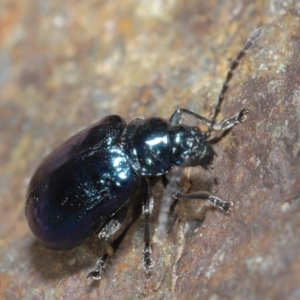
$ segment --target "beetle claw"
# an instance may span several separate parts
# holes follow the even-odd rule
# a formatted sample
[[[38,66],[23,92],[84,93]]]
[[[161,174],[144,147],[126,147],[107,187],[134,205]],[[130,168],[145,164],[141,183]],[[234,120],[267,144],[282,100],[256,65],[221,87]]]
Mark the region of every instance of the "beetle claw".
[[[239,114],[238,119],[240,123],[243,123],[247,118],[247,114],[249,113],[249,109],[247,108],[242,108],[242,109]]]
[[[99,271],[94,271],[90,272],[87,276],[87,279],[90,278],[94,280],[100,280],[101,278],[101,272]]]
[[[87,275],[87,279],[90,278],[94,280],[100,280],[101,278],[102,270],[103,270],[108,259],[108,257],[106,258],[101,257],[97,262],[96,268]]]

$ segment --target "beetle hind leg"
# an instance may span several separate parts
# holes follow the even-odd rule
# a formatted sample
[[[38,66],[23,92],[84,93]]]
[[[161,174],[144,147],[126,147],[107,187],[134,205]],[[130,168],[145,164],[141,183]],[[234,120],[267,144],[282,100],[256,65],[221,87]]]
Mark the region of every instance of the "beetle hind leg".
[[[111,245],[110,241],[114,241],[120,237],[124,231],[122,229],[129,225],[124,221],[127,215],[127,211],[128,211],[127,207],[124,207],[105,225],[98,235],[104,254],[97,262],[95,269],[88,274],[86,278],[90,278],[94,280],[100,280],[103,271],[109,259],[113,254],[115,250],[113,246]]]

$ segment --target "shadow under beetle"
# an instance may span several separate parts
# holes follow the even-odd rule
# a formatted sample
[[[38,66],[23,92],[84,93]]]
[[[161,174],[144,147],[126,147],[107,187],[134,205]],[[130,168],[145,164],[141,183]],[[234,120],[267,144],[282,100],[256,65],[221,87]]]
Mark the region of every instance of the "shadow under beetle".
[[[256,30],[249,38],[231,65],[219,96],[213,117],[209,120],[187,109],[177,109],[168,120],[157,117],[144,119],[137,118],[126,124],[123,118],[117,115],[108,116],[68,139],[44,159],[37,169],[32,178],[27,192],[26,215],[30,229],[45,247],[55,250],[68,250],[81,244],[92,235],[98,233],[104,255],[97,261],[96,268],[87,275],[93,279],[100,279],[102,271],[115,249],[114,242],[120,239],[132,220],[136,208],[140,207],[145,219],[143,263],[146,273],[150,272],[153,265],[151,257],[149,218],[153,207],[152,186],[161,178],[166,188],[169,182],[167,175],[175,166],[187,167],[200,166],[207,170],[212,163],[215,153],[208,139],[212,130],[226,130],[244,121],[248,110],[244,108],[237,114],[227,119],[220,124],[215,123],[228,85],[239,62],[260,34],[260,30]],[[214,206],[228,213],[232,204],[202,191],[184,195],[176,188],[171,192],[174,198],[196,199],[207,200]],[[183,114],[187,114],[208,126],[208,132],[203,132],[197,127],[192,127],[180,123]]]

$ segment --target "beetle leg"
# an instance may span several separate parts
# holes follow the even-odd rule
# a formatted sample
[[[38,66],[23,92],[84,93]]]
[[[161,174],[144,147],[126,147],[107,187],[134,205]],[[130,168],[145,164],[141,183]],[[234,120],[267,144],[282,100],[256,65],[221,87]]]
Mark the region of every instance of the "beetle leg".
[[[210,195],[208,192],[204,191],[200,191],[187,194],[182,194],[181,192],[177,191],[173,194],[173,198],[176,200],[180,198],[185,199],[192,199],[207,200],[215,207],[220,209],[226,213],[228,213],[231,208],[233,205],[233,203],[224,201],[217,197]],[[169,180],[166,175],[162,175],[162,179],[164,187],[165,187],[169,184]]]
[[[184,194],[179,191],[177,183],[182,173],[184,166],[180,166],[170,180],[163,174],[162,179],[163,183],[166,188],[162,201],[159,218],[159,224],[157,230],[157,234],[158,238],[162,238],[166,231],[166,225],[168,221],[170,209],[174,203],[173,199],[175,199],[175,203],[179,198],[188,199],[206,200],[210,202],[214,206],[220,209],[226,213],[228,213],[233,205],[233,203],[224,201],[216,197],[211,195],[205,191],[200,191],[188,194]]]
[[[223,131],[228,129],[236,125],[245,121],[246,117],[246,116],[249,111],[247,108],[242,108],[240,112],[237,114],[229,118],[224,120],[222,123],[213,125],[213,130],[218,131]],[[209,120],[187,109],[177,109],[172,115],[169,120],[170,124],[172,125],[176,125],[180,123],[183,114],[186,114],[191,116],[209,127],[211,126],[211,120]]]
[[[148,189],[146,198],[143,202],[143,214],[145,218],[144,237],[144,242],[145,244],[143,252],[143,265],[146,272],[148,274],[150,273],[153,266],[153,261],[151,257],[151,251],[152,253],[150,242],[150,233],[149,218],[151,213],[153,209],[153,200],[151,186],[147,179],[147,189]]]
[[[125,222],[124,221],[128,211],[127,207],[124,207],[106,224],[100,232],[98,236],[99,236],[100,241],[104,254],[97,262],[96,266],[94,270],[88,274],[87,278],[91,278],[95,280],[101,280],[101,274],[107,263],[109,259],[109,257],[113,255],[115,249],[113,247],[109,242],[115,240],[122,232]]]
[[[173,197],[178,198],[188,199],[207,200],[214,206],[219,209],[225,212],[226,213],[228,213],[233,205],[233,203],[231,202],[227,202],[222,200],[217,197],[210,195],[208,192],[204,191],[200,191],[196,192],[188,194],[183,194],[179,192],[176,192]]]

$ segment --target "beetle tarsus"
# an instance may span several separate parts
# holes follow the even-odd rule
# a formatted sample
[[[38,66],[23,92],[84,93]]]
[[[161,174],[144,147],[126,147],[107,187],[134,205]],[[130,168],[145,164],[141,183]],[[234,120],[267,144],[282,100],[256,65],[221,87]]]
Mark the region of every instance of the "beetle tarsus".
[[[228,202],[224,201],[217,197],[213,196],[209,196],[209,198],[208,199],[211,204],[217,208],[218,208],[226,213],[228,213],[233,205],[233,203],[232,202]]]
[[[90,278],[94,280],[100,280],[101,278],[102,271],[103,271],[109,258],[109,257],[107,254],[105,255],[97,261],[96,268],[87,275],[87,278]]]
[[[246,120],[247,115],[249,112],[250,111],[246,108],[242,108],[240,112],[237,114],[229,118],[224,120],[221,124],[215,124],[212,128],[216,131],[221,131],[227,130],[234,126],[235,125],[242,123]]]
[[[151,250],[150,239],[151,235],[150,234],[149,217],[153,209],[153,200],[151,186],[148,180],[147,183],[148,186],[147,191],[147,196],[145,200],[144,199],[143,210],[143,214],[145,218],[144,237],[144,242],[145,244],[143,252],[143,265],[145,270],[147,274],[151,273],[151,270],[153,266],[153,261],[151,257]]]
[[[153,261],[151,257],[151,252],[152,252],[150,243],[145,243],[145,245],[143,253],[143,264],[146,274],[150,274],[152,270],[153,265],[154,265]]]

